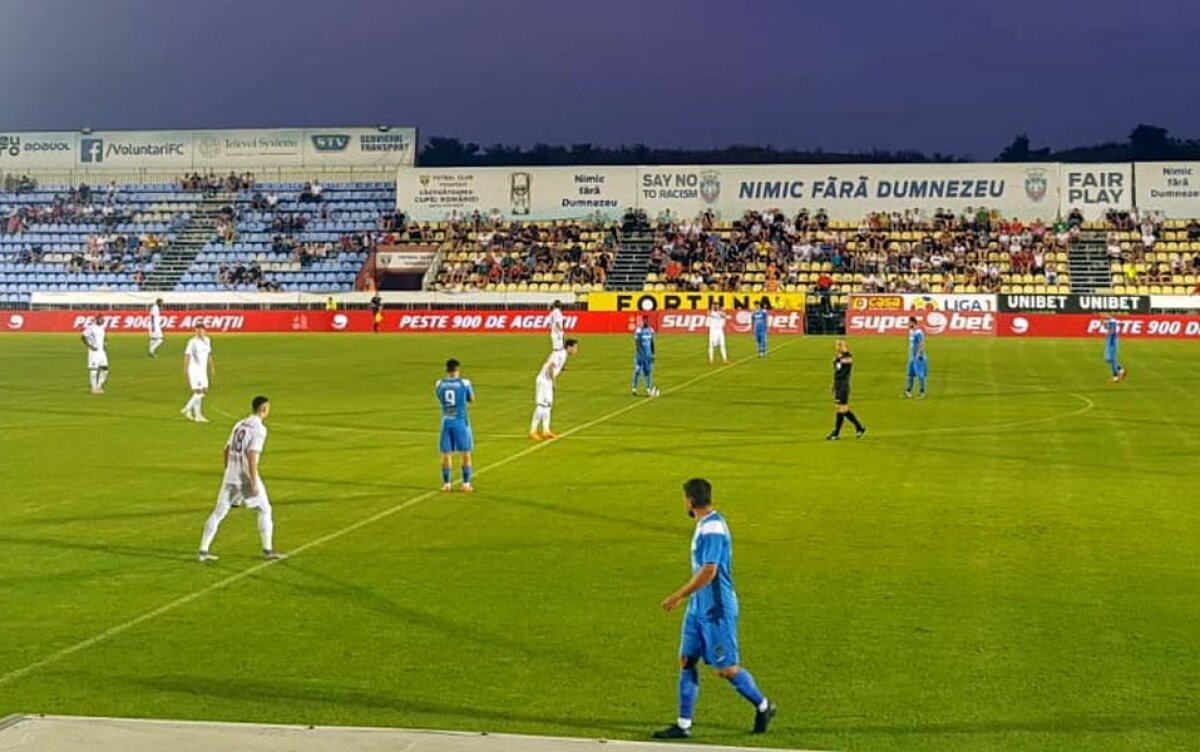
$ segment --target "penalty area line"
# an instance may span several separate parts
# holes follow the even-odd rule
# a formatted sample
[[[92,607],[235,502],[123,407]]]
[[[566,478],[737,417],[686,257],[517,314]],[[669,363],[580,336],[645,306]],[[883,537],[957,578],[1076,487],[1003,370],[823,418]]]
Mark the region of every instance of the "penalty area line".
[[[202,588],[98,633],[91,637],[63,648],[25,666],[0,674],[0,686],[8,685],[38,670],[109,640],[163,615],[252,576],[287,559],[263,561]],[[289,559],[346,536],[441,494],[440,488],[417,495],[356,522],[296,547],[288,555]],[[538,443],[474,471],[477,476],[502,467],[537,452],[542,451],[571,436],[657,401],[653,399],[642,399],[566,431],[556,438]],[[751,355],[698,375],[676,386],[663,391],[663,395],[677,393],[699,382],[720,374],[758,357]],[[797,340],[791,340],[786,344],[771,349],[772,352],[783,349]]]

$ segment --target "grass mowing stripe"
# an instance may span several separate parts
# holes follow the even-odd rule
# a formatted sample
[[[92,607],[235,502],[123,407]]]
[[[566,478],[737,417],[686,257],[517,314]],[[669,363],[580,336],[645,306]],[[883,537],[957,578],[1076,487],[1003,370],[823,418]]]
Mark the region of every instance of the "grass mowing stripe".
[[[209,594],[238,582],[276,564],[282,560],[267,560],[138,616],[128,621],[109,628],[92,637],[64,648],[42,659],[0,675],[0,687],[9,684],[31,673],[98,644]],[[431,490],[415,496],[345,527],[310,541],[296,548],[289,554],[289,558],[343,537],[396,514],[441,493],[441,490]],[[557,438],[536,444],[475,471],[477,476],[497,468],[502,467],[552,445],[563,439],[620,416],[651,402],[651,400],[640,400],[564,432]],[[714,370],[706,372],[667,390],[663,394],[675,393],[701,381],[729,370],[758,356],[752,355],[732,362]],[[791,341],[772,350],[780,350],[795,342]]]

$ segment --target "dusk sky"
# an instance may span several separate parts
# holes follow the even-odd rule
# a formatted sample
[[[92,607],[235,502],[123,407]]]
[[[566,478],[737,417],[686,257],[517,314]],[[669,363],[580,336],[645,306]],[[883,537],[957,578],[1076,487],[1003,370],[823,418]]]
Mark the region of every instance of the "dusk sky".
[[[395,124],[418,126],[422,137],[453,135],[484,144],[549,142],[704,147],[741,143],[841,150],[917,148],[992,158],[1018,132],[1027,131],[1036,145],[1058,147],[1123,139],[1138,121],[1165,126],[1177,137],[1200,137],[1200,4],[1193,0],[909,0],[843,0],[825,3],[808,0],[603,0],[428,0],[0,0],[0,130],[239,127]]]

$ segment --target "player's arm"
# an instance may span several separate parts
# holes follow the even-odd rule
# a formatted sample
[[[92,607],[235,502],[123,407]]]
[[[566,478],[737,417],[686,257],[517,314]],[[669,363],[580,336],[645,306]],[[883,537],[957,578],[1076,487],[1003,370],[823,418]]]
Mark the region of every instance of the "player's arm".
[[[717,574],[717,565],[713,563],[706,563],[680,588],[662,601],[661,605],[664,610],[671,611],[694,593],[712,583]]]
[[[209,375],[210,379],[215,379],[215,356],[211,351],[209,354],[208,367]]]
[[[259,492],[259,479],[258,472],[259,452],[255,450],[251,449],[246,451],[247,466],[249,475],[249,487],[248,491],[250,496],[257,496]]]

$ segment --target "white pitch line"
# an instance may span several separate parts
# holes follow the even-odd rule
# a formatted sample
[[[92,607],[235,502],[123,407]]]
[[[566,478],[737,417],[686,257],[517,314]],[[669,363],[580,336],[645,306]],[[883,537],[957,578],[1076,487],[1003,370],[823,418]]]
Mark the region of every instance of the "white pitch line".
[[[42,659],[0,675],[0,687],[9,684],[31,673],[110,639],[211,593],[229,586],[285,560],[264,561],[122,623],[109,628],[87,639],[64,648]],[[288,554],[290,558],[350,534],[442,493],[440,490],[431,490],[415,496],[352,524],[295,548]],[[554,444],[570,436],[656,401],[652,399],[641,399],[617,410],[564,432],[558,438],[538,443],[475,471],[476,476],[504,466]],[[668,394],[680,391],[694,384],[757,358],[751,355],[700,375],[662,392]],[[794,339],[772,351],[783,349],[798,340]]]

